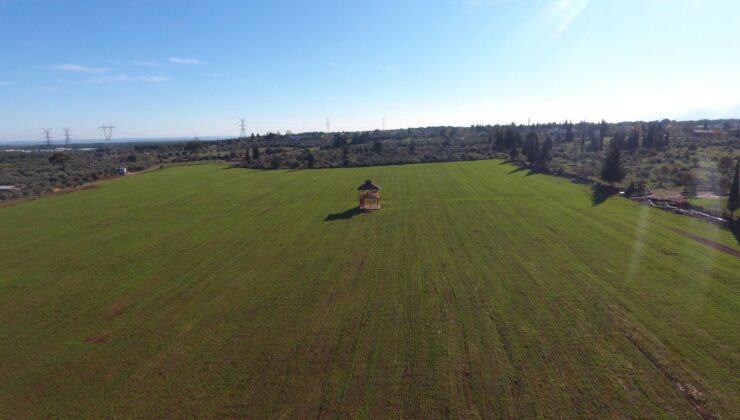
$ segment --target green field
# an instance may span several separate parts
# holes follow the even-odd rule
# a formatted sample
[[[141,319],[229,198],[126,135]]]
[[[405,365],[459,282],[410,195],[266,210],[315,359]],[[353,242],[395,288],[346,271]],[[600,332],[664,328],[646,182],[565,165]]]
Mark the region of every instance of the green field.
[[[667,213],[618,198],[594,203],[589,187],[542,175],[533,175],[497,161],[304,171],[255,171],[212,165],[172,168],[102,183],[101,187],[0,208],[0,418],[39,417],[226,416],[269,417],[588,417],[739,416],[740,410],[740,263],[738,243],[730,232],[700,221]],[[370,214],[352,214],[357,186],[368,177],[381,185],[384,209]]]

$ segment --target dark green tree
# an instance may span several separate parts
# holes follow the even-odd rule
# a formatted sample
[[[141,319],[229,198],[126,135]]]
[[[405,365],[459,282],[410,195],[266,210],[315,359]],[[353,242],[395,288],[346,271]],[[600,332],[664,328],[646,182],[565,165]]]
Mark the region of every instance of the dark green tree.
[[[258,146],[254,146],[252,149],[252,158],[256,160],[259,160],[260,158],[260,151]]]
[[[66,154],[58,152],[54,152],[48,159],[49,163],[57,165],[64,167],[66,163],[70,160],[71,160],[70,156]]]
[[[569,122],[566,122],[566,127],[565,142],[573,142],[574,138],[573,129],[573,124]]]
[[[373,151],[376,153],[381,153],[383,150],[383,144],[382,142],[378,140],[374,140],[373,143]]]
[[[196,153],[200,151],[204,148],[205,148],[205,144],[202,142],[198,140],[190,140],[192,141],[188,141],[185,145],[185,150],[190,153]]]
[[[547,168],[548,163],[552,160],[552,141],[548,135],[543,143],[539,153],[537,165],[542,168]]]
[[[602,120],[599,127],[599,136],[598,149],[599,151],[603,151],[604,140],[608,133],[608,129],[609,127],[608,123],[604,120]]]
[[[740,208],[740,160],[736,165],[733,181],[730,189],[729,194],[727,205],[727,209],[731,212],[731,217],[735,218],[734,217],[734,212]]]
[[[516,161],[519,155],[519,151],[517,146],[514,144],[512,144],[510,148],[509,155],[511,161]]]
[[[498,149],[502,149],[505,147],[504,136],[503,131],[500,129],[496,131],[496,148]]]
[[[696,178],[692,175],[690,171],[685,171],[681,173],[681,182],[684,188],[683,191],[683,195],[687,197],[697,197],[697,191],[698,187]]]
[[[507,148],[510,148],[515,145],[515,129],[511,128],[512,127],[507,127],[503,136],[504,138],[503,142],[503,146]]]
[[[639,149],[640,143],[639,134],[637,126],[635,126],[630,132],[630,134],[627,141],[627,149],[631,151],[635,151],[635,150]]]
[[[604,162],[601,174],[601,178],[608,183],[613,184],[622,180],[625,176],[625,174],[621,164],[621,160],[619,144],[616,142],[610,142],[608,153],[604,160]]]
[[[525,145],[523,151],[527,159],[530,164],[534,164],[537,162],[539,153],[539,141],[538,136],[535,132],[531,132],[526,136]]]
[[[309,168],[314,168],[315,162],[315,157],[312,153],[308,153],[307,158],[306,156],[307,162],[308,169]]]
[[[335,133],[333,139],[332,146],[335,148],[340,148],[346,145],[347,144],[347,140],[346,136],[342,133]]]
[[[409,153],[412,155],[415,155],[416,153],[416,145],[415,141],[412,140],[410,143],[409,149]]]
[[[248,148],[245,152],[244,160],[246,163],[250,163],[251,161],[251,156]]]

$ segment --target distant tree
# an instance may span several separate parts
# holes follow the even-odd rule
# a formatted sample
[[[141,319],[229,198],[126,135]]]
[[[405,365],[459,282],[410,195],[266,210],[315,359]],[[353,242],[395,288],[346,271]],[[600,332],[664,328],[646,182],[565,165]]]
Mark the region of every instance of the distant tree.
[[[631,182],[625,192],[627,196],[643,196],[645,193],[645,184],[643,180],[640,180],[636,186],[634,182]]]
[[[599,126],[599,136],[598,149],[599,151],[603,151],[604,140],[607,135],[609,126],[607,122],[604,120],[602,120]]]
[[[736,137],[739,138],[740,138],[740,123],[737,124]]]
[[[250,153],[248,148],[245,152],[244,160],[246,163],[250,163],[251,162],[251,158]]]
[[[573,124],[569,122],[566,122],[566,127],[565,142],[569,142],[567,143],[573,142],[574,138],[573,129]]]
[[[185,150],[190,153],[196,153],[200,151],[205,147],[204,143],[198,140],[190,140],[192,141],[188,141],[185,145]]]
[[[729,194],[727,205],[727,209],[731,212],[731,217],[735,218],[734,217],[734,212],[740,208],[740,161],[736,163],[735,171],[733,181],[730,189]]]
[[[526,137],[525,145],[523,151],[528,160],[530,164],[534,164],[537,162],[539,153],[539,141],[537,133],[531,131]]]
[[[630,134],[627,140],[627,145],[626,145],[628,150],[633,151],[634,151],[640,148],[639,130],[637,126],[635,126],[630,132]]]
[[[681,182],[684,188],[683,195],[687,197],[696,197],[698,188],[697,181],[690,171],[686,171],[682,172],[681,177]]]
[[[515,129],[511,127],[507,127],[503,135],[503,147],[510,148],[514,146],[515,144]]]
[[[409,152],[411,155],[415,155],[416,153],[416,145],[415,141],[412,140],[410,143],[409,148]]]
[[[519,151],[517,146],[514,144],[512,144],[509,151],[509,156],[511,161],[516,161],[519,155]]]
[[[538,158],[537,165],[542,168],[547,168],[548,163],[552,158],[552,142],[549,136],[547,136],[540,149]]]
[[[252,158],[255,160],[259,160],[260,158],[260,150],[258,146],[254,146],[252,149]]]
[[[499,149],[503,149],[505,146],[504,139],[504,135],[503,131],[499,129],[499,130],[496,131],[496,148]]]
[[[271,159],[270,164],[271,168],[273,169],[277,169],[280,167],[280,163],[278,158],[279,157],[275,156]]]
[[[728,176],[731,171],[733,166],[734,160],[731,156],[721,156],[717,163],[717,167],[720,173]]]
[[[373,143],[373,151],[376,153],[381,153],[383,150],[383,144],[382,142],[378,140],[374,140]]]
[[[593,152],[601,150],[601,141],[599,137],[597,137],[591,136],[590,142],[588,148],[587,146],[586,151]]]
[[[308,168],[314,168],[315,162],[315,156],[311,153],[309,152],[306,158],[307,160],[307,164]]]
[[[60,152],[54,152],[48,159],[49,163],[63,167],[65,166],[65,164],[72,158],[68,155]]]
[[[605,158],[601,174],[601,178],[606,182],[613,184],[622,180],[625,176],[625,174],[621,164],[620,148],[617,142],[610,142],[609,149],[607,155]]]
[[[347,140],[346,136],[342,133],[337,133],[335,134],[334,135],[333,142],[332,144],[334,148],[338,148],[343,147],[347,144]]]
[[[648,148],[660,148],[666,146],[667,139],[665,135],[663,125],[659,122],[650,122],[644,129],[645,133],[644,134],[643,147]]]

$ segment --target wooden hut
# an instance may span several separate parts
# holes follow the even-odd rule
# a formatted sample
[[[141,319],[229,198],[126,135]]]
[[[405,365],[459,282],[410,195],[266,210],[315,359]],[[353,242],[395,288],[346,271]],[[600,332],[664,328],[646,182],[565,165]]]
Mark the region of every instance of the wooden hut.
[[[357,189],[360,191],[359,204],[359,208],[362,210],[376,210],[381,208],[380,197],[380,187],[375,184],[370,180],[367,180]]]

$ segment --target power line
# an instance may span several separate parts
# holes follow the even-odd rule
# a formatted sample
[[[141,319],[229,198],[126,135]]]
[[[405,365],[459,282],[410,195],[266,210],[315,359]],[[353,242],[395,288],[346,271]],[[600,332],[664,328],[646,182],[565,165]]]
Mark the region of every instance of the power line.
[[[52,140],[51,131],[53,129],[42,129],[42,130],[44,133],[45,143],[48,149],[49,148],[51,147],[51,138]]]
[[[71,129],[69,128],[63,128],[63,129],[65,136],[65,142],[64,144],[65,148],[69,148],[70,144],[70,133]]]
[[[245,118],[240,118],[240,138],[246,138],[247,136],[246,127],[246,123]]]
[[[109,151],[109,155],[112,154],[112,147],[113,149],[111,138],[112,140],[112,135],[114,127],[110,122],[107,127],[104,123],[101,127],[99,127],[103,132],[106,144],[107,144]]]

